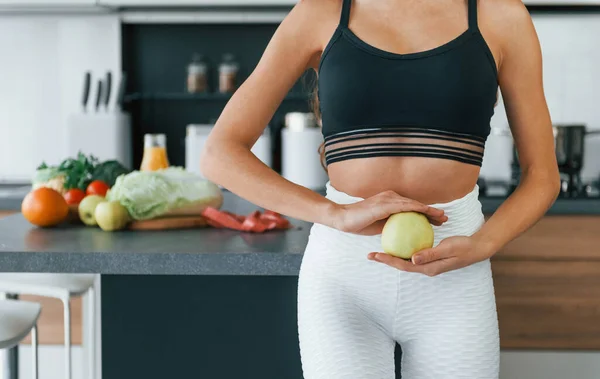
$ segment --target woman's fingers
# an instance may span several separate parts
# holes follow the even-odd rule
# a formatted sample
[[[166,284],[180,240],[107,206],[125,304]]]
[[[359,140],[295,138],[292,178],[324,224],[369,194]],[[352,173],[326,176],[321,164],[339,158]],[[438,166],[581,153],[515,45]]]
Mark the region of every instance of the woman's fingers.
[[[396,213],[407,212],[417,212],[421,213],[426,216],[433,225],[440,226],[449,219],[445,214],[443,210],[426,205],[416,201],[402,198],[399,200],[394,201],[396,202],[390,204],[386,210],[388,216]]]

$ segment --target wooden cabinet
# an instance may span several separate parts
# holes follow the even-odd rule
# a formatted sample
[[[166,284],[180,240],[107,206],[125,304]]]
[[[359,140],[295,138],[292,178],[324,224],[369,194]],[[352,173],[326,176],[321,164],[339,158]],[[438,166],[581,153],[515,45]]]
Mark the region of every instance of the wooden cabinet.
[[[547,216],[531,229],[508,245],[494,257],[492,265],[494,277],[502,348],[555,349],[600,349],[600,217],[589,216]]]

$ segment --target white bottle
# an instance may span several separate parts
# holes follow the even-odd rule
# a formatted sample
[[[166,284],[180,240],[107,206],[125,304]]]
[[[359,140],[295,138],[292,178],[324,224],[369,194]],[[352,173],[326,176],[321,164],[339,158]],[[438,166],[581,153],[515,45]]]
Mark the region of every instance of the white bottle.
[[[316,122],[315,114],[311,113],[303,113],[296,112],[286,114],[285,119],[285,126],[282,131],[282,176],[295,183],[310,189],[317,190],[323,189],[328,180],[328,176],[321,164],[321,160],[318,150],[323,141],[322,133]]]

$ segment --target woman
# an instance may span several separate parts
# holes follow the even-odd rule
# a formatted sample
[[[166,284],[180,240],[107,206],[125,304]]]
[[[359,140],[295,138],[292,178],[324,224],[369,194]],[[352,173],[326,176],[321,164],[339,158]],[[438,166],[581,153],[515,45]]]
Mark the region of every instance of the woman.
[[[543,91],[540,47],[530,16],[520,0],[301,0],[279,27],[255,70],[229,102],[211,134],[201,164],[207,177],[254,203],[292,217],[315,223],[305,252],[299,280],[299,335],[304,374],[306,379],[394,378],[394,343],[402,345],[402,377],[408,379],[435,378],[497,378],[499,354],[498,328],[489,257],[540,219],[556,198],[559,186],[550,119]],[[250,150],[288,91],[306,69],[317,70],[320,107],[329,177],[326,197],[287,181],[256,159]],[[521,184],[488,221],[483,221],[476,183],[498,91],[500,86],[522,167]],[[381,228],[390,214],[408,211],[423,212],[434,226],[436,244],[407,261],[381,253]]]

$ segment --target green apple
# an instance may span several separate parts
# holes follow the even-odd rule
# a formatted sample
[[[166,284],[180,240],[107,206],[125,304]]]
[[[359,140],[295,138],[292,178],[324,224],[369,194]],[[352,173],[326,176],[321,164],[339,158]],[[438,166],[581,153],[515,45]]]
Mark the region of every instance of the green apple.
[[[383,229],[382,236],[382,246],[385,253],[404,259],[409,259],[418,251],[432,247],[434,240],[434,234],[432,226],[426,217],[422,214],[414,212],[402,212],[389,217]]]
[[[101,203],[106,201],[104,197],[97,195],[89,195],[84,198],[80,203],[78,209],[79,217],[83,223],[89,226],[94,226],[98,224],[95,217],[95,210],[97,206]]]
[[[98,204],[95,210],[95,219],[102,230],[107,231],[112,231],[124,229],[130,220],[130,216],[126,208],[117,201],[109,201]]]

